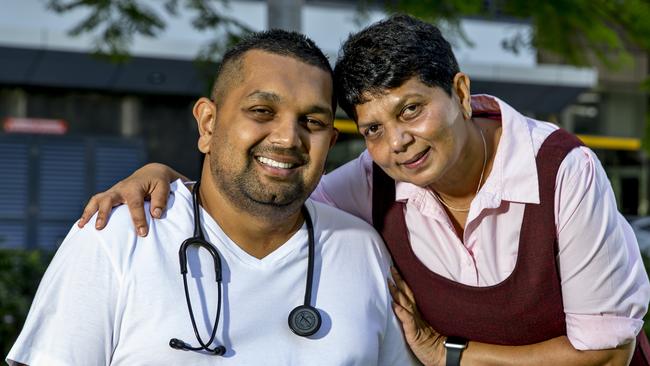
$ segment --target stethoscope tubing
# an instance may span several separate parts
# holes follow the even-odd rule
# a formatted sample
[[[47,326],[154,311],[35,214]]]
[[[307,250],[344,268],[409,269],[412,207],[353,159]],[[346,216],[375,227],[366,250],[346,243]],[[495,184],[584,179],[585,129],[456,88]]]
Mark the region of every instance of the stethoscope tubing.
[[[194,236],[184,241],[179,248],[179,259],[181,272],[183,279],[184,290],[187,306],[195,336],[201,347],[196,347],[186,344],[182,341],[175,338],[171,339],[169,344],[172,348],[197,351],[205,350],[214,355],[222,355],[226,352],[224,346],[217,346],[211,350],[210,345],[214,342],[220,318],[222,299],[222,277],[221,258],[217,249],[205,239],[200,220],[200,197],[199,192],[200,182],[196,181],[192,189]],[[211,334],[207,343],[203,341],[198,331],[189,294],[187,279],[187,248],[192,245],[197,245],[207,250],[213,258],[216,279],[218,290],[217,310]],[[309,336],[313,334],[320,328],[321,320],[318,310],[310,305],[313,280],[315,249],[315,243],[313,223],[307,207],[303,204],[301,211],[306,223],[308,235],[308,262],[304,304],[294,309],[289,316],[289,327],[296,334],[300,336]],[[299,326],[296,318],[300,312],[309,314],[316,321],[303,327]]]

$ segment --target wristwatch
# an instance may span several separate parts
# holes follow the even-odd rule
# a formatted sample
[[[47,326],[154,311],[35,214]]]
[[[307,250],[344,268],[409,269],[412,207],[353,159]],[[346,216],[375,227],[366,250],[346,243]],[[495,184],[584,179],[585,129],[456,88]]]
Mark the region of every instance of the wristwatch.
[[[446,350],[446,366],[460,366],[460,361],[462,352],[467,348],[468,341],[464,338],[453,336],[449,336],[444,342],[444,346]]]

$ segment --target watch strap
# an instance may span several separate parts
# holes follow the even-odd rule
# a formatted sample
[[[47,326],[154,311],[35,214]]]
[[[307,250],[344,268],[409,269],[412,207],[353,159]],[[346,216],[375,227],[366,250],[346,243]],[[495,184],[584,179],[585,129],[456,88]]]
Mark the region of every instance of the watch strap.
[[[462,353],[467,346],[468,341],[466,339],[459,337],[452,337],[447,338],[444,344],[446,351],[446,366],[460,366],[460,362]]]
[[[446,348],[446,366],[460,366],[460,360],[463,349],[455,348]]]

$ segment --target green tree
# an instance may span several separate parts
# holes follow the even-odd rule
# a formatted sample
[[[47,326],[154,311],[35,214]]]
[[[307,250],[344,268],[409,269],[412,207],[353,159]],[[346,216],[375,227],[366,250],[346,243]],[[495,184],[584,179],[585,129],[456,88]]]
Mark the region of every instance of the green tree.
[[[460,0],[433,1],[429,0],[400,0],[391,5],[390,10],[410,13],[432,22],[445,21],[458,28],[458,21],[462,16],[502,17],[529,22],[532,29],[530,34],[518,34],[504,42],[506,49],[515,52],[524,47],[533,47],[562,57],[565,62],[577,65],[589,65],[592,54],[609,67],[615,67],[629,59],[629,49],[636,48],[650,51],[650,22],[646,22],[650,14],[650,2],[642,0]]]
[[[116,61],[123,61],[128,57],[131,44],[136,36],[142,36],[154,38],[164,31],[167,25],[165,16],[175,17],[179,16],[179,7],[183,7],[190,16],[190,22],[197,31],[210,31],[214,33],[214,38],[204,46],[198,58],[208,60],[215,60],[230,43],[236,41],[242,34],[251,31],[248,27],[235,19],[224,14],[218,10],[218,5],[227,6],[227,0],[162,0],[155,3],[142,0],[46,0],[47,7],[57,13],[61,14],[76,10],[87,12],[85,18],[68,31],[70,35],[91,34],[95,36],[95,52],[100,55],[107,56]]]
[[[22,327],[38,285],[47,265],[52,257],[52,253],[37,251],[28,251],[0,249],[0,351],[2,355],[6,355]]]

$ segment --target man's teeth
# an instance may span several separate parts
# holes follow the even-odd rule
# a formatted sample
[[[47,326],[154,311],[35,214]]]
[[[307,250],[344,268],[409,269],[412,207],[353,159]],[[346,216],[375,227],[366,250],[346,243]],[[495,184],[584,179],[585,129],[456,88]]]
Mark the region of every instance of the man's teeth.
[[[257,160],[263,164],[276,168],[288,169],[293,167],[295,165],[291,163],[288,163],[280,162],[264,157],[258,157]]]

